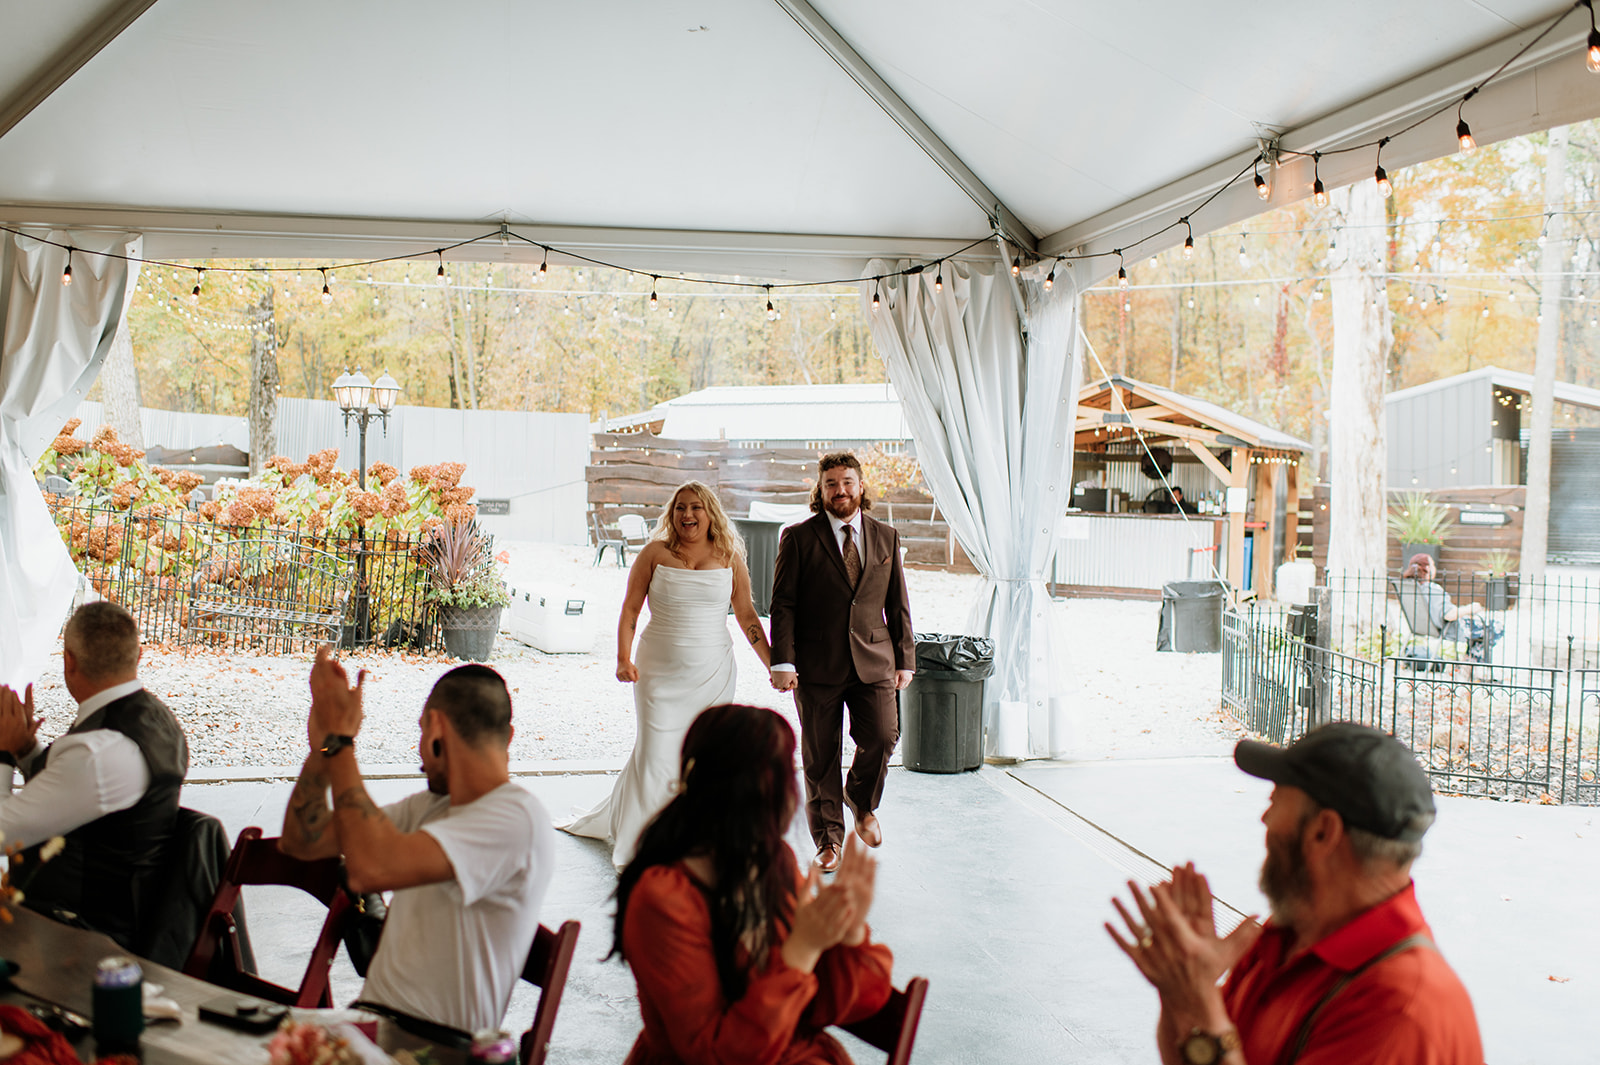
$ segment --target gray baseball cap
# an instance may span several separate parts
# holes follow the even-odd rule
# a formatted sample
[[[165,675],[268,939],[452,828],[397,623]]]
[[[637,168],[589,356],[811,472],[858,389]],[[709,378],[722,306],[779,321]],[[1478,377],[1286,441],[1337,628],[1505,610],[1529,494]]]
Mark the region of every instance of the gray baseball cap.
[[[1347,825],[1393,840],[1419,841],[1435,819],[1436,812],[1429,779],[1410,750],[1392,736],[1364,724],[1337,722],[1317,727],[1286,748],[1248,740],[1238,742],[1233,756],[1238,767],[1247,774],[1305,791],[1316,803],[1339,813]]]

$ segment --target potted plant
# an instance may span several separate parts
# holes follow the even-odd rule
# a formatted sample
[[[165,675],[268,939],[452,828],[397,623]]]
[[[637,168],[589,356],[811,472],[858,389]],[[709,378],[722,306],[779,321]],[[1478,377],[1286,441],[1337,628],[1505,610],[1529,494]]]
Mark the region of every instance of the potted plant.
[[[493,556],[491,536],[479,530],[474,520],[439,525],[432,531],[421,552],[430,576],[425,598],[436,604],[446,649],[455,657],[475,661],[487,660],[491,655],[502,609],[510,598]]]
[[[1497,549],[1490,552],[1485,556],[1486,580],[1485,609],[1492,611],[1504,611],[1510,607],[1510,579],[1518,561],[1517,555],[1504,549]]]
[[[1388,519],[1389,532],[1400,542],[1402,570],[1414,554],[1421,553],[1429,555],[1434,561],[1436,571],[1440,560],[1440,548],[1449,537],[1450,507],[1431,499],[1423,492],[1410,492],[1402,496],[1397,504],[1391,507]]]

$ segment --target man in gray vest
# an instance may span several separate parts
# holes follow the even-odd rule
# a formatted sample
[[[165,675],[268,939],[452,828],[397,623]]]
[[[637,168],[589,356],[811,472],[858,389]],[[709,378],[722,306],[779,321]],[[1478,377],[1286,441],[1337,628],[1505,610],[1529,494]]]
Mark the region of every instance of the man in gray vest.
[[[41,845],[60,835],[66,842],[60,853],[31,872],[24,892],[25,905],[56,919],[105,933],[129,950],[150,913],[188,762],[187,742],[173,713],[145,689],[137,674],[141,648],[136,621],[126,610],[106,601],[81,606],[68,621],[63,638],[64,685],[79,705],[73,725],[50,746],[41,748],[35,738],[39,725],[30,684],[23,696],[0,686],[0,762],[20,767],[26,782],[21,790],[0,800],[0,828],[6,845],[24,846],[24,869],[39,863]]]

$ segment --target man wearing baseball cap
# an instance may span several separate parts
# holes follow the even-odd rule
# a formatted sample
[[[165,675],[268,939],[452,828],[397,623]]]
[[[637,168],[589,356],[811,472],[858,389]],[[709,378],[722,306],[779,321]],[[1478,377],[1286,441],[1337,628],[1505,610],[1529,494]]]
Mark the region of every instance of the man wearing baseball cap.
[[[1106,929],[1160,993],[1162,1009],[1156,1035],[1165,1065],[1482,1065],[1484,1059],[1475,1015],[1466,989],[1437,950],[1417,903],[1409,870],[1436,815],[1429,780],[1410,751],[1393,737],[1360,724],[1341,722],[1316,728],[1288,748],[1241,740],[1233,757],[1241,770],[1275,784],[1265,815],[1267,854],[1259,882],[1272,910],[1265,927],[1250,918],[1226,936],[1216,934],[1208,883],[1190,864],[1173,869],[1173,878],[1145,893],[1130,881],[1138,915],[1113,899],[1132,936],[1127,940],[1108,922]]]

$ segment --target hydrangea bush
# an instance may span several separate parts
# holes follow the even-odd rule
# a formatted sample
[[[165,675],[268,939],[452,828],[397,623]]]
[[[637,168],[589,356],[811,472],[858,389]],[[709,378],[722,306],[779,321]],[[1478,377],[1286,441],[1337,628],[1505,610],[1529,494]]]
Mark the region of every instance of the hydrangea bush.
[[[416,466],[407,475],[385,462],[368,465],[368,490],[361,489],[355,474],[337,467],[338,449],[315,452],[303,463],[275,455],[256,478],[218,481],[212,498],[190,509],[190,494],[204,482],[201,474],[147,465],[143,452],[120,441],[113,427],[103,425],[87,442],[74,435],[81,421],[70,420],[35,466],[35,476],[59,475],[72,483],[77,497],[45,493],[73,558],[102,595],[113,597],[113,588],[134,583],[160,597],[191,590],[205,577],[201,563],[212,544],[263,533],[352,558],[358,546],[364,547],[376,634],[399,620],[412,633],[422,628],[421,619],[407,616],[430,587],[428,545],[436,533],[475,521],[474,488],[460,483],[466,464],[455,462]]]

